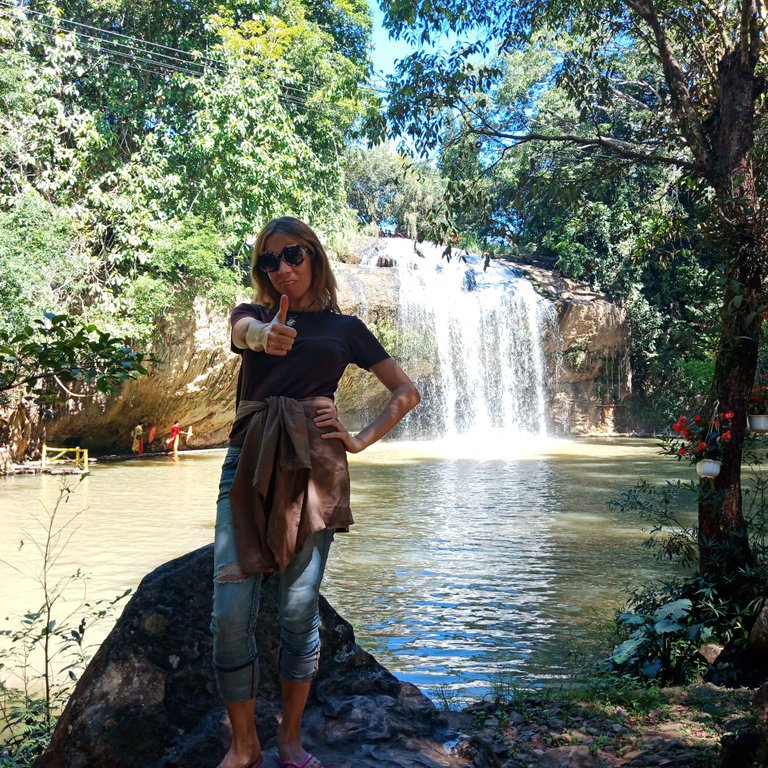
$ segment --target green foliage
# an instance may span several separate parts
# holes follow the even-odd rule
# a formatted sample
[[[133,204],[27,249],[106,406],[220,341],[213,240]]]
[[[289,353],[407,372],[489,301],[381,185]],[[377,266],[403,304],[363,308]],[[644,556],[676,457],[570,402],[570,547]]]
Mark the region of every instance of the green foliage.
[[[85,265],[76,252],[76,240],[73,222],[67,211],[48,202],[37,192],[29,190],[13,199],[7,211],[0,210],[0,329],[8,332],[28,324],[45,311],[63,310],[73,290],[82,280]]]
[[[624,492],[616,499],[609,502],[609,506],[635,519],[639,519],[651,527],[642,529],[649,534],[643,545],[653,551],[657,559],[678,562],[684,567],[689,567],[697,563],[697,530],[692,521],[692,507],[697,497],[698,487],[692,480],[686,483],[679,481],[669,481],[663,485],[655,485],[642,481],[632,488]]]
[[[125,381],[148,373],[143,366],[144,355],[129,348],[124,340],[100,331],[93,325],[83,325],[76,319],[70,316],[47,313],[45,320],[37,320],[12,334],[6,331],[0,331],[0,396],[7,397],[12,393],[31,395],[39,404],[52,404],[71,395],[70,387],[75,386],[106,394],[116,392]]]
[[[149,270],[183,300],[176,299],[176,303],[190,303],[196,295],[205,295],[214,305],[231,306],[240,283],[240,275],[231,264],[227,264],[228,254],[226,246],[216,228],[209,222],[205,222],[194,216],[187,216],[182,221],[158,225],[153,228],[147,265]]]
[[[204,0],[182,5],[162,2],[134,8],[119,0],[86,2],[63,4],[58,12],[40,16],[7,8],[0,16],[0,270],[0,328],[13,334],[45,312],[75,313],[116,335],[143,341],[152,335],[156,316],[189,312],[195,293],[220,306],[231,303],[247,260],[243,240],[272,217],[293,212],[327,233],[348,226],[341,158],[345,139],[376,99],[365,86],[370,13],[363,0],[330,2],[243,3],[238,0],[224,6]],[[98,32],[98,27],[123,36],[120,43]],[[90,37],[78,23],[91,25]],[[168,46],[161,57],[155,45]]]
[[[626,638],[613,650],[609,662],[611,669],[664,684],[674,684],[689,681],[707,666],[697,650],[705,643],[716,642],[737,650],[745,648],[750,628],[762,606],[762,583],[752,573],[738,573],[726,584],[717,584],[707,577],[697,576],[639,588],[632,592],[625,610],[619,613],[616,620],[619,633]],[[719,682],[735,682],[731,669],[727,663],[716,664],[711,677]]]
[[[744,513],[756,566],[718,574],[682,577],[659,583],[651,583],[631,591],[626,607],[615,618],[619,640],[607,665],[615,672],[664,684],[684,682],[695,678],[705,666],[697,651],[703,643],[713,642],[737,651],[745,648],[750,628],[762,606],[768,579],[768,548],[765,543],[768,520],[768,481],[761,469],[765,454],[765,438],[752,438],[748,444]],[[635,519],[639,517],[649,525],[645,546],[654,551],[658,558],[672,561],[687,569],[697,564],[700,535],[695,519],[695,507],[701,493],[717,497],[717,492],[709,488],[701,489],[696,483],[676,481],[657,486],[642,482],[622,495],[610,505]],[[721,662],[708,671],[709,679],[730,684],[735,682],[734,671],[728,662]],[[730,554],[715,547],[715,555],[729,562]]]
[[[440,215],[444,190],[444,182],[435,168],[426,163],[414,163],[387,145],[378,145],[367,149],[356,147],[348,149],[346,153],[346,186],[349,205],[355,209],[361,222],[378,224],[383,220],[397,221],[398,228],[414,239],[421,239],[433,223]]]
[[[400,355],[402,350],[401,330],[397,324],[393,323],[389,317],[385,316],[378,318],[371,318],[368,323],[368,327],[385,348],[394,356]]]

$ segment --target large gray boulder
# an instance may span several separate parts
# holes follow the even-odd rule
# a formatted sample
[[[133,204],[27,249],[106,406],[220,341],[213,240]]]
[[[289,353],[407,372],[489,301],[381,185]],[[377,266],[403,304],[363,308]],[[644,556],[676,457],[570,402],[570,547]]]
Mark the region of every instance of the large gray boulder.
[[[208,546],[163,565],[145,577],[114,628],[85,671],[59,721],[49,748],[36,764],[42,768],[214,768],[228,747],[230,736],[225,711],[214,687],[209,626],[212,591],[212,546]],[[355,643],[353,628],[321,597],[322,647],[319,673],[313,685],[304,722],[305,746],[321,758],[327,768],[378,766],[409,768],[470,765],[477,755],[460,756],[442,745],[449,737],[445,721],[428,698],[412,685],[399,681]],[[261,658],[261,681],[256,720],[263,744],[273,754],[279,708],[279,680],[277,675],[276,576],[264,583],[257,637]],[[479,765],[492,765],[481,759]]]

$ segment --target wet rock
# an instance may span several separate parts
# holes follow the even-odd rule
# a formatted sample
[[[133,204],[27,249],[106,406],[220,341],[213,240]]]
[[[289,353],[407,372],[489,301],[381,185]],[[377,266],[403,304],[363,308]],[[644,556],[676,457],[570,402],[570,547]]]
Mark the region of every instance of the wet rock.
[[[161,566],[146,577],[78,683],[54,733],[51,744],[36,765],[40,768],[206,768],[216,765],[230,743],[228,720],[214,685],[209,628],[212,584],[212,545]],[[355,643],[353,628],[321,597],[322,645],[319,673],[312,688],[304,722],[305,746],[322,759],[326,767],[371,765],[437,768],[469,765],[468,760],[444,747],[447,725],[430,700],[414,686],[399,681]],[[261,678],[256,720],[270,762],[275,754],[274,743],[280,709],[277,665],[276,598],[277,576],[264,582],[257,636],[261,657]]]
[[[453,751],[466,760],[475,768],[500,768],[500,763],[495,753],[493,746],[487,741],[475,735],[475,736],[463,738],[455,746]]]

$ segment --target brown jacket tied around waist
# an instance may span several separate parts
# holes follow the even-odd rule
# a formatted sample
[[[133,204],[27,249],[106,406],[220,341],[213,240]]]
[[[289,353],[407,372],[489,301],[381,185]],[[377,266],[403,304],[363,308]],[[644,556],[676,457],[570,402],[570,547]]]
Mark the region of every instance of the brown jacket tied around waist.
[[[318,397],[301,400],[275,395],[262,401],[242,401],[238,407],[237,419],[252,414],[233,483],[229,494],[240,567],[244,573],[270,572],[278,568],[282,571],[313,533],[329,528],[346,531],[353,522],[350,506],[348,462],[343,442],[336,439],[322,440],[321,431],[313,422],[318,406],[333,403],[327,398]]]

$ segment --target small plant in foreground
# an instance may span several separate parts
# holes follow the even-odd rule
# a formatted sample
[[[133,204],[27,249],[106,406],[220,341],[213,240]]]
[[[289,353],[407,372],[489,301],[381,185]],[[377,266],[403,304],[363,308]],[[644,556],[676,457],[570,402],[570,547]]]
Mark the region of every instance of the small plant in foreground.
[[[745,646],[752,625],[763,604],[768,575],[768,480],[762,470],[766,447],[762,438],[751,438],[744,456],[743,485],[743,510],[755,563],[727,576],[712,577],[695,575],[640,587],[631,593],[626,607],[615,619],[619,640],[605,666],[615,672],[665,684],[691,681],[706,667],[697,651],[702,644],[711,641],[737,650]],[[691,482],[679,482],[656,486],[641,482],[610,504],[614,509],[650,522],[645,546],[653,548],[658,558],[670,560],[688,569],[698,566],[698,549],[702,541],[696,522],[696,504],[717,497],[722,492]],[[723,684],[736,682],[736,669],[730,662],[718,662],[707,669],[708,680]],[[726,542],[721,553],[713,547],[712,554],[730,558]]]
[[[624,641],[614,649],[608,662],[609,668],[662,684],[674,684],[690,681],[706,666],[697,651],[704,643],[715,642],[736,648],[744,647],[748,638],[748,629],[762,606],[763,599],[757,586],[760,580],[743,571],[731,584],[716,584],[705,576],[696,576],[638,589],[631,596],[626,610],[619,613],[616,623],[625,636]],[[728,666],[716,664],[711,672],[720,682],[727,682],[733,671]]]
[[[76,530],[75,523],[79,510],[62,519],[60,507],[68,502],[76,487],[65,482],[60,486],[58,498],[52,510],[45,508],[45,515],[33,518],[42,530],[42,539],[26,534],[40,555],[40,566],[35,578],[40,588],[42,606],[19,617],[17,628],[0,630],[3,644],[0,648],[0,730],[4,739],[0,756],[0,767],[29,766],[48,744],[59,712],[64,706],[79,675],[89,660],[89,652],[85,642],[86,629],[112,613],[117,602],[129,594],[130,590],[111,601],[100,600],[91,603],[86,600],[86,577],[80,569],[70,576],[56,576],[57,565]],[[72,609],[64,609],[64,595],[76,588],[81,591],[81,596]]]

